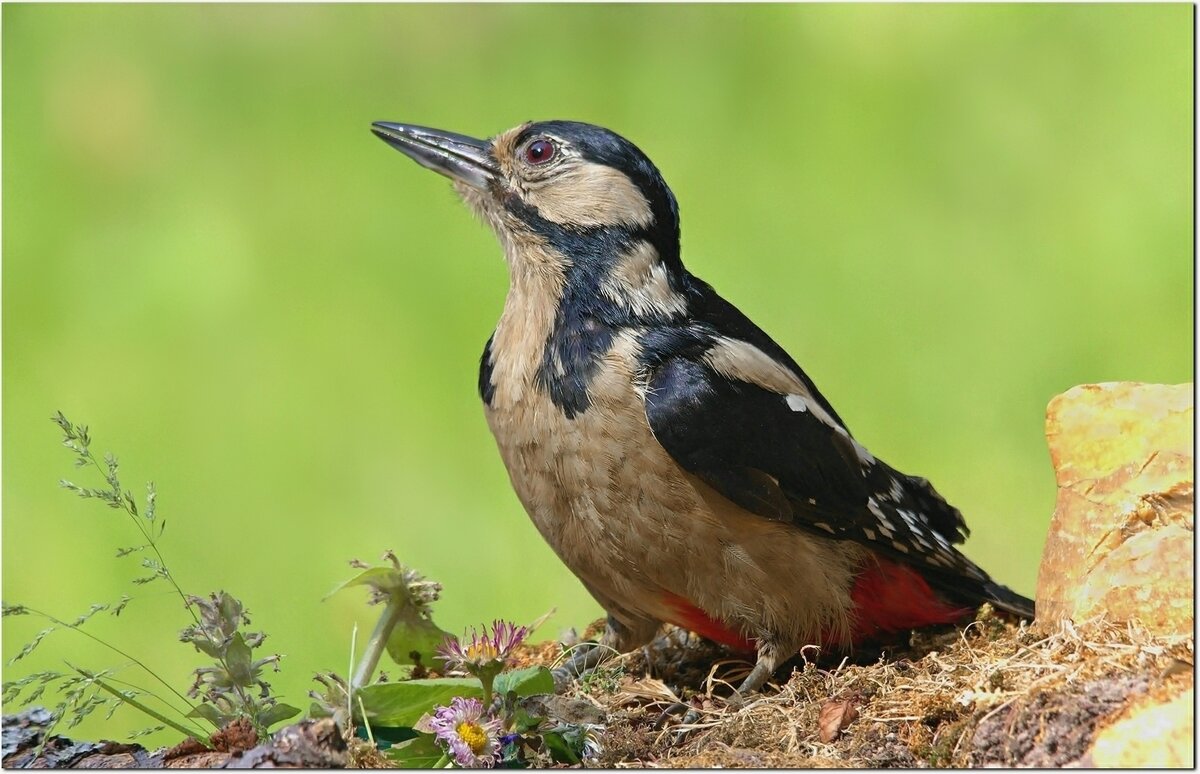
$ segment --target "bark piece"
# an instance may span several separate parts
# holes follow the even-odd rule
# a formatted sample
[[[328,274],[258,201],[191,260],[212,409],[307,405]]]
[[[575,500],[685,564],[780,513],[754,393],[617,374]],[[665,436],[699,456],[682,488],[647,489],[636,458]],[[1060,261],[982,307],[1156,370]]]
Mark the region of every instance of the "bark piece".
[[[332,718],[302,721],[286,727],[275,733],[269,742],[244,749],[254,741],[247,735],[247,725],[235,722],[214,736],[213,742],[226,749],[207,750],[198,745],[183,744],[153,753],[136,744],[78,742],[59,736],[50,736],[38,755],[43,736],[52,721],[52,715],[42,708],[36,707],[3,718],[3,767],[8,768],[89,768],[93,769],[192,768],[343,768],[347,761],[347,746]]]
[[[239,756],[235,756],[226,764],[225,768],[341,768],[346,765],[347,747],[332,717],[314,720],[305,720],[276,732],[269,745],[261,745]]]
[[[978,725],[973,735],[970,762],[973,767],[1030,767],[1041,768],[1060,767],[1077,762],[1088,752],[1097,729],[1115,712],[1119,711],[1131,697],[1145,691],[1150,683],[1145,676],[1114,676],[1067,687],[1062,690],[1047,691],[1024,697],[1005,709],[989,716]]]

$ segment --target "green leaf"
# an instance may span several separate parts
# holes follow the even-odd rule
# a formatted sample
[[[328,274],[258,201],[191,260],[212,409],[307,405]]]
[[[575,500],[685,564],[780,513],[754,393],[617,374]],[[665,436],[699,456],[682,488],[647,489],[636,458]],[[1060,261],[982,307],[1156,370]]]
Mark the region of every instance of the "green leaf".
[[[517,696],[521,697],[539,694],[554,694],[554,681],[551,671],[544,666],[532,666],[526,668],[504,672],[497,676],[493,685],[494,690],[498,695],[505,696],[511,691],[515,691]]]
[[[382,595],[388,599],[388,609],[396,617],[386,643],[386,649],[393,660],[400,665],[412,664],[433,665],[436,650],[450,634],[435,625],[430,616],[429,602],[420,588],[430,585],[413,572],[396,563],[391,566],[370,567],[336,587],[326,598],[344,589],[356,586],[369,586],[376,595]]]
[[[253,681],[252,666],[252,651],[246,643],[242,634],[239,632],[234,634],[227,647],[224,655],[229,674],[234,683],[240,686],[246,687],[251,685]]]
[[[545,717],[530,712],[524,707],[519,704],[514,708],[510,719],[511,730],[517,733],[523,734],[533,732],[547,719]]]
[[[580,758],[561,733],[554,731],[542,733],[542,738],[554,761],[558,763],[569,764],[580,764]]]
[[[399,768],[431,768],[443,758],[444,752],[436,743],[434,736],[429,734],[420,734],[415,738],[398,744],[385,751],[384,755]]]
[[[393,568],[385,567],[373,567],[364,571],[352,578],[340,584],[322,599],[328,599],[335,594],[347,588],[363,585],[377,586],[388,581],[396,572]]]
[[[219,729],[223,726],[225,716],[215,707],[210,704],[202,703],[196,706],[193,710],[187,713],[187,717],[199,717],[204,719]]]
[[[358,725],[355,730],[356,737],[368,742],[372,737],[379,750],[386,750],[393,746],[414,739],[422,734],[410,727],[394,727],[371,725],[369,734],[365,725]]]
[[[450,634],[441,629],[428,618],[418,615],[415,610],[409,611],[405,610],[387,639],[386,648],[390,657],[399,664],[414,664],[418,661],[412,657],[412,653],[416,652],[422,665],[431,666],[436,655],[436,648],[441,645]]]
[[[162,723],[168,725],[194,739],[205,746],[209,746],[208,740],[195,731],[188,728],[166,717],[150,707],[135,699],[132,692],[119,690],[111,686],[96,676],[83,670],[76,668],[78,672],[87,676],[102,689],[115,697],[121,702],[128,704]],[[206,705],[200,705],[197,710],[201,707]]]
[[[454,697],[481,698],[483,694],[482,685],[475,678],[440,678],[371,685],[358,690],[356,694],[361,700],[369,722],[374,726],[413,726],[422,715],[440,705],[448,705]]]
[[[301,712],[301,709],[285,704],[277,704],[258,714],[258,719],[259,725],[268,728],[276,723],[286,720],[295,716]]]

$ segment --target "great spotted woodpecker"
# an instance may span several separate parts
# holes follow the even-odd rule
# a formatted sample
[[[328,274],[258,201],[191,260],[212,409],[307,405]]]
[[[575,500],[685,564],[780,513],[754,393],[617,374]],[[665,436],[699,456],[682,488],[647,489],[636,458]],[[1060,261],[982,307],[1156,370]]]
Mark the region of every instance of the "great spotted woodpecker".
[[[758,661],[738,692],[757,690],[779,665],[808,643],[842,647],[890,632],[965,620],[982,601],[1020,616],[1033,616],[1033,602],[1000,585],[954,547],[968,535],[962,516],[924,479],[902,474],[864,449],[795,361],[769,336],[681,264],[677,201],[653,163],[632,143],[608,129],[564,120],[522,124],[487,141],[408,124],[374,123],[374,134],[422,165],[449,177],[464,200],[499,236],[511,276],[507,301],[479,364],[479,393],[513,486],[539,532],[609,614],[602,642],[575,665],[590,666],[609,649],[626,652],[650,641],[665,621],[756,654]]]

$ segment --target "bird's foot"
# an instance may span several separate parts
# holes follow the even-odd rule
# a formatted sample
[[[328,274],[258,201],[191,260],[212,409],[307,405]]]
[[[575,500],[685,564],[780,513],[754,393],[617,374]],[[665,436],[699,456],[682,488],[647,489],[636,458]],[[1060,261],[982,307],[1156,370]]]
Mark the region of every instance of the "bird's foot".
[[[727,699],[728,705],[733,709],[740,709],[746,705],[749,695],[760,689],[773,674],[780,663],[779,650],[769,639],[761,638],[759,644],[756,664],[734,693]]]
[[[678,723],[669,730],[673,745],[678,745],[692,732],[697,729],[691,726],[700,718],[700,711],[692,704],[684,702],[675,702],[664,709],[652,724],[652,729],[662,729],[675,717],[680,716]]]
[[[690,705],[684,702],[674,702],[665,708],[655,720],[652,724],[652,728],[657,729],[661,728],[674,716],[684,713],[684,719],[686,720],[688,710],[692,709]]]
[[[759,689],[770,677],[774,670],[774,664],[766,662],[760,659],[750,673],[739,686],[736,692],[731,699],[743,700],[745,696]]]
[[[575,680],[593,669],[612,653],[612,649],[598,643],[580,643],[574,650],[570,658],[563,664],[551,670],[556,693],[562,693]]]

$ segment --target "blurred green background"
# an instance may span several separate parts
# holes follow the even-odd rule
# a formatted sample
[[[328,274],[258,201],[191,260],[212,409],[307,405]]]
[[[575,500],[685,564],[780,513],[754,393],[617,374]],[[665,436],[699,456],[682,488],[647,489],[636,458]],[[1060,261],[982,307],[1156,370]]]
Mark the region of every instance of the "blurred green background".
[[[373,560],[387,547],[446,586],[437,620],[450,630],[498,616],[527,622],[556,607],[541,636],[585,625],[601,611],[540,540],[511,491],[476,398],[476,363],[504,300],[507,277],[495,239],[458,204],[448,185],[370,136],[371,120],[405,121],[487,136],[528,119],[568,118],[604,124],[634,140],[659,166],[681,202],[685,262],[773,334],[805,367],[868,448],[904,471],[926,476],[965,513],[974,531],[966,552],[1005,582],[1031,594],[1055,487],[1042,433],[1046,402],[1074,384],[1110,380],[1186,382],[1193,374],[1191,5],[854,6],[4,5],[3,22],[3,597],[70,617],[127,591],[139,568],[113,551],[137,541],[120,514],[57,489],[74,471],[49,417],[56,409],[92,426],[97,451],[116,450],[131,487],[155,479],[168,526],[162,547],[178,578],[194,594],[224,588],[243,598],[286,661],[274,686],[300,706],[314,670],[346,671],[352,625],[373,623],[358,592],[321,601],[356,557]],[[174,639],[186,618],[162,586],[147,586],[121,617],[88,624],[184,686],[199,657]],[[4,678],[63,661],[99,668],[120,661],[69,631],[49,640]],[[149,723],[124,709],[105,727],[98,718],[72,733],[111,736]],[[30,619],[6,619],[2,644],[8,658],[41,627]]]

